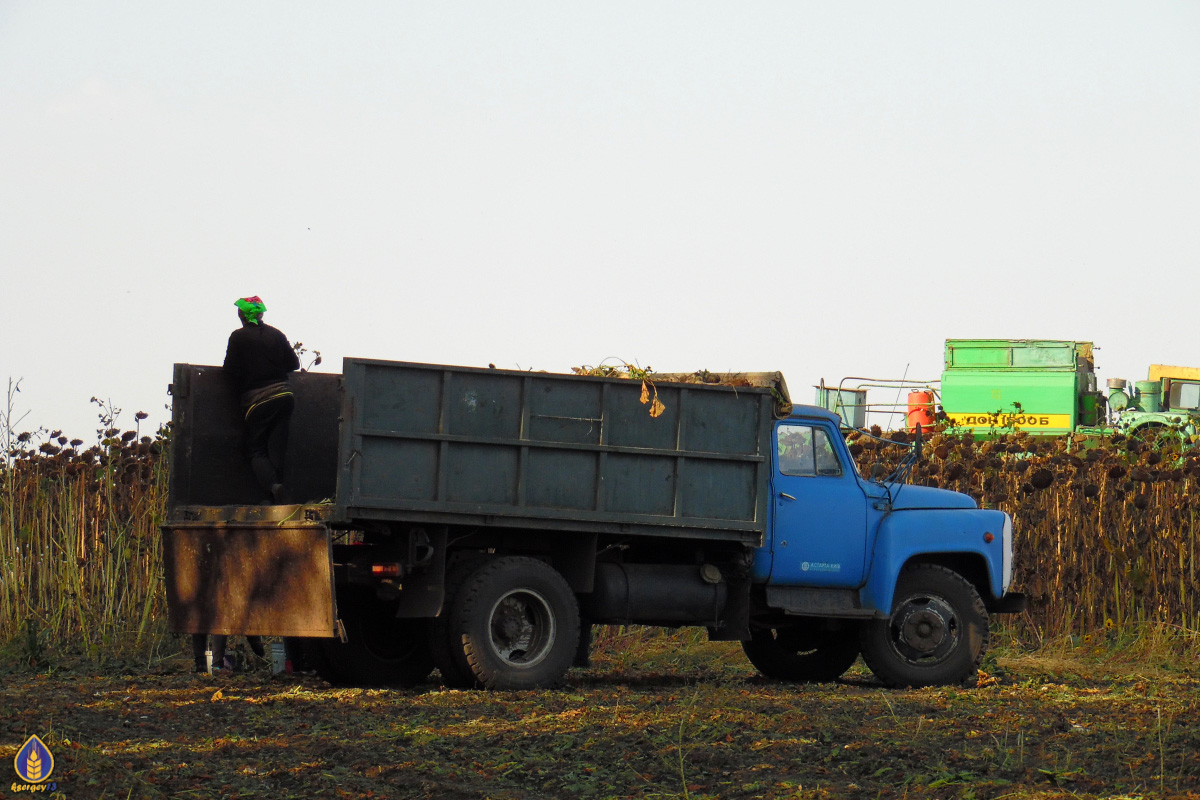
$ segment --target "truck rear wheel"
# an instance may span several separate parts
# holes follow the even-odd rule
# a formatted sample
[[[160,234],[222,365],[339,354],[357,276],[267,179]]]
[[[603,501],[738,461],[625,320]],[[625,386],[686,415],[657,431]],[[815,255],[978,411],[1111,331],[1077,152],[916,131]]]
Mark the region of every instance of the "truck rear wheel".
[[[873,620],[863,626],[861,639],[863,659],[875,675],[886,684],[893,687],[968,684],[974,682],[989,638],[987,610],[972,584],[956,572],[938,565],[920,564],[905,569],[898,579],[891,616],[886,620]]]
[[[450,617],[457,591],[480,565],[477,561],[472,563],[460,564],[446,573],[445,590],[441,614],[431,620],[429,633],[430,639],[430,648],[435,665],[441,674],[443,683],[447,688],[458,689],[478,688],[478,684],[462,653],[461,635],[451,632]]]
[[[311,639],[315,646],[311,650],[317,670],[321,677],[336,685],[378,686],[415,684],[427,678],[435,666],[428,645],[428,619],[396,619],[394,606],[363,595],[352,595],[344,600],[339,598],[339,614],[345,627],[348,641],[343,643],[336,639]]]
[[[454,598],[449,621],[449,641],[452,647],[451,658],[461,667],[465,667],[480,685],[488,689],[519,690],[549,687],[558,684],[567,672],[576,654],[580,632],[580,618],[575,596],[562,576],[544,562],[525,557],[502,557],[488,562],[473,572]],[[461,650],[452,645],[460,640]]]
[[[779,680],[806,682],[835,681],[852,665],[860,653],[857,630],[818,630],[802,623],[780,628],[751,628],[751,639],[742,642],[743,650],[756,669],[766,677]]]

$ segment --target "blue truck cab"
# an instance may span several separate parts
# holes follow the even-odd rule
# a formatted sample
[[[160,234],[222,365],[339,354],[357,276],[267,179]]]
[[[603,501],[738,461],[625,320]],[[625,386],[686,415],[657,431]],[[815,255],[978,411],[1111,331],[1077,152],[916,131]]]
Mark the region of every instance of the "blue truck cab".
[[[846,445],[837,415],[816,406],[795,406],[792,415],[774,424],[768,529],[764,542],[754,553],[752,578],[762,589],[758,625],[746,651],[762,670],[781,677],[838,674],[861,652],[873,671],[889,684],[922,685],[968,680],[974,674],[987,642],[987,612],[1013,612],[1023,607],[1023,596],[1007,593],[1012,579],[1012,520],[1004,511],[979,509],[972,497],[953,491],[869,479],[861,476]],[[782,639],[790,653],[779,652]]]

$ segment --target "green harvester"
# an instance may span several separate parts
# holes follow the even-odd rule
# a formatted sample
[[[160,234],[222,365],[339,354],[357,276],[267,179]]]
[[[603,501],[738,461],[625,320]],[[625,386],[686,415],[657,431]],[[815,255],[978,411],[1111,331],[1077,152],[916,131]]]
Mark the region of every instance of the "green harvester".
[[[1020,429],[1036,435],[1059,435],[1091,429],[1098,433],[1106,415],[1104,394],[1097,390],[1092,342],[1022,339],[950,339],[945,341],[945,367],[941,381],[941,405],[953,428],[972,431],[977,438]]]

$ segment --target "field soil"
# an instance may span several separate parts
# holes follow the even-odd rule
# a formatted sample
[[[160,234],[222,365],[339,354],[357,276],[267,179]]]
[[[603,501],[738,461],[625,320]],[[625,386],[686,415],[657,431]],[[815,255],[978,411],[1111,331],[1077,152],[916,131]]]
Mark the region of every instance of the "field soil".
[[[817,685],[785,685],[758,677],[735,644],[708,642],[688,632],[669,637],[635,629],[600,638],[591,668],[572,670],[566,687],[552,691],[501,693],[444,690],[435,680],[410,690],[335,689],[312,675],[271,675],[265,662],[223,679],[194,675],[182,652],[150,664],[95,666],[8,667],[0,685],[0,797],[17,797],[12,761],[28,735],[39,734],[54,755],[53,796],[71,798],[588,798],[993,798],[1200,797],[1200,668],[1167,656],[1143,656],[1132,662],[1081,648],[1050,654],[989,656],[976,689],[887,690],[858,663],[840,683]]]

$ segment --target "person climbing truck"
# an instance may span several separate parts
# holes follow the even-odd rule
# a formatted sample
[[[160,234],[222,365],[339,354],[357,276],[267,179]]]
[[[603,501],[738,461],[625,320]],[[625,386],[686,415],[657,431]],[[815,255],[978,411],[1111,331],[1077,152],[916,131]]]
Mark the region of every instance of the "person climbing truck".
[[[290,422],[294,407],[294,396],[288,383],[289,374],[300,368],[298,356],[282,332],[261,320],[267,308],[258,295],[235,300],[241,326],[230,334],[223,366],[238,388],[240,406],[244,412],[244,450],[258,483],[274,504],[287,502],[287,492],[281,478],[287,451]]]

